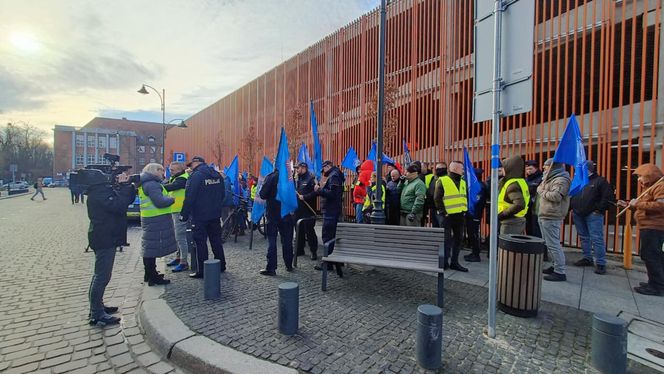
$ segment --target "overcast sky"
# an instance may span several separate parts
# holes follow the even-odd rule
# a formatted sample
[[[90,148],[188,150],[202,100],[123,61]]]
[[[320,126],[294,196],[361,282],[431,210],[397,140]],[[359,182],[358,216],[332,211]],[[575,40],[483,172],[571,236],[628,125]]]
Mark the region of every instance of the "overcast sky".
[[[190,116],[288,58],[379,5],[379,0],[116,0],[110,1],[70,0],[0,0],[0,12],[3,16],[0,25],[0,123],[21,121],[49,129],[56,124],[82,126],[95,116],[102,116],[161,122],[160,99],[155,94],[141,95],[136,92],[144,82],[166,92],[166,120]]]

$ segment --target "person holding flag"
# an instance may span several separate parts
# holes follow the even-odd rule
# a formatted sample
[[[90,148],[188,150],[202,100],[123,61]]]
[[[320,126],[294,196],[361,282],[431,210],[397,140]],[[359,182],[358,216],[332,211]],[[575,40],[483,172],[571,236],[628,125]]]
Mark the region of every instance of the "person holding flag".
[[[311,260],[317,260],[318,238],[314,229],[316,220],[307,218],[315,217],[316,213],[313,209],[316,205],[316,195],[314,188],[316,183],[315,178],[309,171],[309,165],[305,162],[300,162],[297,170],[298,176],[296,186],[298,201],[298,207],[295,213],[295,223],[301,219],[307,219],[301,224],[302,234],[297,236],[296,251],[296,255],[304,255],[305,238],[308,243],[311,253]]]
[[[338,220],[342,212],[342,203],[344,180],[343,173],[329,159],[322,163],[323,169],[323,176],[315,188],[315,192],[321,197],[321,206],[323,214],[323,218],[322,237],[323,243],[327,243],[336,237],[336,232]],[[336,263],[336,271],[339,277],[343,277],[342,264]],[[328,255],[332,253],[334,249],[334,243],[332,242],[329,247]],[[315,270],[322,270],[321,265],[316,265]],[[328,269],[332,268],[333,263],[327,263]]]
[[[467,187],[466,181],[461,178],[464,173],[464,167],[462,162],[454,161],[449,164],[449,170],[447,175],[441,177],[436,180],[436,187],[434,195],[434,203],[437,209],[437,215],[439,221],[445,229],[445,240],[444,269],[450,269],[468,273],[468,269],[460,265],[459,258],[465,217],[465,213],[468,209]]]

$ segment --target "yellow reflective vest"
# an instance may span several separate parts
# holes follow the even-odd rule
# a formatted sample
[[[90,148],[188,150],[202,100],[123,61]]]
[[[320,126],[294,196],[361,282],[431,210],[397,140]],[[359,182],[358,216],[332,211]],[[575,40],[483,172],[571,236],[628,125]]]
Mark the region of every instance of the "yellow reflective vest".
[[[182,189],[175,190],[169,192],[168,195],[174,198],[175,202],[171,207],[171,213],[179,213],[182,209],[185,196],[185,188]],[[173,177],[169,180],[172,182],[177,178],[181,177],[187,179],[189,178],[189,174],[185,172],[185,173],[177,177]]]
[[[376,190],[376,185],[371,186],[371,193],[369,193],[365,196],[365,200],[363,206],[363,210],[367,209],[369,207],[373,204],[373,196],[375,196]],[[385,185],[381,183],[382,191],[381,199],[383,203],[383,208],[385,208],[385,202],[386,194]]]
[[[153,203],[149,197],[144,193],[142,186],[138,188],[138,192],[140,201],[140,218],[148,218],[155,217],[168,214],[171,214],[171,206],[164,208],[157,208]],[[162,193],[164,196],[168,196],[168,193],[162,185]]]
[[[429,189],[431,183],[434,177],[434,174],[429,174],[425,175],[425,184],[427,189]]]
[[[250,197],[252,201],[256,199],[255,198],[257,191],[257,186],[258,185],[254,184],[251,189],[250,196]]]
[[[525,203],[525,208],[515,214],[515,217],[524,217],[527,213],[530,200],[530,196],[528,186],[526,181],[522,178],[514,178],[507,181],[500,191],[498,198],[498,213],[500,213],[511,205],[505,201],[506,192],[509,186],[513,183],[518,183],[524,197]]]
[[[466,212],[467,210],[467,189],[465,180],[461,179],[458,189],[451,176],[444,176],[439,178],[442,186],[444,195],[443,198],[443,203],[447,214],[452,214]]]

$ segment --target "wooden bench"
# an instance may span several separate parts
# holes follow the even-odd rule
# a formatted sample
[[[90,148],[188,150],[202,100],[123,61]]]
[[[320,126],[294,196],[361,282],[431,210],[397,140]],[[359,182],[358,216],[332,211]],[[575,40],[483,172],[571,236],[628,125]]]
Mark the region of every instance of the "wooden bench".
[[[333,262],[391,268],[429,272],[434,272],[438,274],[437,289],[437,303],[438,307],[443,307],[443,296],[444,232],[443,228],[428,228],[348,223],[338,223],[336,237],[324,244],[323,262]],[[327,265],[322,263],[322,290],[326,292],[328,272]],[[329,255],[329,246],[334,242],[334,252]]]

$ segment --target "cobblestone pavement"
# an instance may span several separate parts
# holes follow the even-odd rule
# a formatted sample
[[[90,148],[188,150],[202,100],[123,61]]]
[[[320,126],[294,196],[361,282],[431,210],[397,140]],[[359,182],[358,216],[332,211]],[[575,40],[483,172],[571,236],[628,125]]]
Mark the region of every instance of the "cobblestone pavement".
[[[0,256],[3,260],[0,280],[3,296],[0,302],[0,372],[7,373],[41,372],[46,373],[139,373],[144,372],[163,373],[176,372],[173,367],[154,353],[145,342],[137,323],[136,316],[143,287],[139,229],[135,227],[129,229],[129,240],[132,246],[117,254],[113,277],[106,292],[105,303],[121,307],[122,326],[103,329],[89,326],[87,322],[88,305],[87,294],[94,258],[93,252],[83,253],[87,242],[87,211],[84,205],[71,205],[67,189],[47,189],[47,200],[30,201],[29,195],[0,201]]]
[[[311,373],[363,373],[422,372],[415,362],[416,312],[418,304],[435,303],[435,278],[425,274],[387,269],[353,268],[341,280],[331,271],[328,292],[320,291],[320,272],[313,270],[313,261],[301,256],[299,266],[294,273],[286,273],[280,258],[277,278],[260,276],[257,271],[265,266],[265,239],[256,238],[254,250],[248,251],[248,237],[242,237],[237,244],[225,244],[228,271],[222,275],[221,299],[213,301],[203,300],[202,281],[190,279],[183,275],[173,277],[174,283],[167,287],[165,298],[176,314],[193,330],[218,342],[254,356]],[[486,323],[487,289],[446,279],[443,330],[443,371],[450,373],[561,373],[594,372],[590,367],[590,352],[591,314],[551,303],[544,303],[537,318],[522,319],[498,312],[497,321],[498,338],[493,340],[482,335]],[[282,336],[277,329],[278,285],[286,281],[297,281],[300,286],[300,332],[292,337]]]

